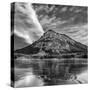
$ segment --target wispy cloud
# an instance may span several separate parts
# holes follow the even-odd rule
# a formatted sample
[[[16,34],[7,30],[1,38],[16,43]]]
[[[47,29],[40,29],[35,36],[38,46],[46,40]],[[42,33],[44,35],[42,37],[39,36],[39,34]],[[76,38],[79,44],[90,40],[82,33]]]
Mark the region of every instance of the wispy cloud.
[[[58,31],[56,32],[63,33],[69,36],[73,39],[86,45],[88,45],[88,25],[86,24],[80,24],[78,25],[70,25],[66,27],[64,27],[60,29],[59,28],[55,30]]]
[[[44,29],[45,30],[52,29],[60,33],[62,33],[66,34],[75,40],[82,43],[87,45],[88,43],[88,24],[87,19],[88,11],[87,13],[88,8],[86,7],[77,6],[57,5],[41,4],[39,5],[35,4],[38,6],[37,8],[38,10],[37,13],[39,20],[41,24]],[[49,13],[45,13],[45,10],[49,11],[47,12]],[[43,8],[39,9],[38,8],[38,7],[42,7]]]
[[[15,11],[14,26],[14,33],[25,40],[27,43],[31,43],[38,39],[39,37],[40,39],[40,37],[44,32],[41,25],[40,24],[37,18],[35,11],[33,9],[31,4],[29,3],[24,3],[18,2],[16,3],[15,4]]]

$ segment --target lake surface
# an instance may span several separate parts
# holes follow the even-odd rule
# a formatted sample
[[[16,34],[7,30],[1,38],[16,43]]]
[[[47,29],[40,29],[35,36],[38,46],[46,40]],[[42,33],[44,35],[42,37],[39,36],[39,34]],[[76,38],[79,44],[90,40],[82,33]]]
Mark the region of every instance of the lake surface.
[[[14,69],[15,79],[15,84],[14,82],[15,87],[26,87],[39,86],[56,85],[73,84],[81,84],[88,83],[88,73],[87,68],[88,64],[87,63],[87,59],[81,58],[76,58],[64,59],[66,58],[62,59],[58,59],[52,58],[54,59],[44,59],[36,60],[38,59],[29,61],[28,60],[26,61],[21,61],[23,62],[20,61],[16,64]]]

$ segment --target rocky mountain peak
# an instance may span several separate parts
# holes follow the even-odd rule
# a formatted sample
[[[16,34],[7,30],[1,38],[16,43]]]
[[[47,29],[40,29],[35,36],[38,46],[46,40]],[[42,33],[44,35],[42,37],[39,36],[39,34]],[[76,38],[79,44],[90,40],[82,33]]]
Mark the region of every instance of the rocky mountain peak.
[[[34,52],[37,53],[41,52],[39,51],[44,51],[45,53],[54,54],[69,53],[81,52],[85,52],[86,51],[87,53],[87,46],[80,43],[72,39],[68,36],[67,35],[58,33],[52,30],[47,30],[49,31],[46,31],[40,39],[36,41],[31,45],[27,47],[25,47],[25,48],[21,50],[23,52],[27,52],[28,50],[28,54],[30,51],[30,54]],[[20,53],[20,49],[19,51]]]

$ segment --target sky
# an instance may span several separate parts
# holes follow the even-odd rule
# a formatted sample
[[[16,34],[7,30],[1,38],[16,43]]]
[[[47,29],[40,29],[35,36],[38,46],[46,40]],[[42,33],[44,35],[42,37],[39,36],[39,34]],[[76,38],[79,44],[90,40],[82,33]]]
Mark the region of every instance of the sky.
[[[61,34],[65,34],[72,38],[73,39],[83,44],[88,45],[88,7],[78,6],[72,6],[62,5],[46,4],[37,4],[33,3],[32,5],[28,3],[17,3],[15,4],[14,21],[14,28],[13,33],[15,34],[14,37],[14,48],[15,50],[21,48],[22,48],[33,43],[35,41],[39,39],[44,32],[50,29],[51,29]]]
[[[44,30],[52,29],[62,34],[63,33],[69,36],[73,39],[77,41],[82,43],[83,44],[88,45],[88,7],[79,6],[75,6],[59,5],[53,5],[47,4],[49,5],[43,4],[39,5],[35,4],[33,5],[36,5],[36,9],[35,9],[37,13],[38,17],[38,18],[40,22],[43,27]]]

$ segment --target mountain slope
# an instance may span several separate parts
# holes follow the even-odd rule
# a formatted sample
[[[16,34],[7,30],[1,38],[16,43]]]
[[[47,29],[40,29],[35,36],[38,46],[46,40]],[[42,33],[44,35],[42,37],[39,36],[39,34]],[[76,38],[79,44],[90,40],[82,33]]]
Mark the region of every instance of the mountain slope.
[[[33,43],[34,44],[30,45],[29,46],[15,51],[16,53],[29,54],[35,54],[40,52],[43,51],[46,53],[53,54],[57,54],[68,53],[83,52],[87,52],[87,46],[75,41],[75,40],[72,39],[68,36],[64,34],[60,34],[55,32],[56,31],[51,30],[47,30],[49,31],[45,32],[43,36],[41,36],[41,38]]]

